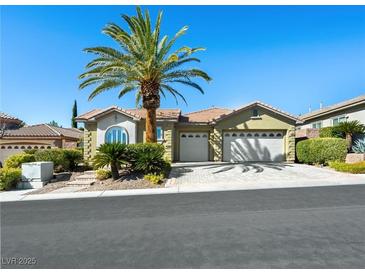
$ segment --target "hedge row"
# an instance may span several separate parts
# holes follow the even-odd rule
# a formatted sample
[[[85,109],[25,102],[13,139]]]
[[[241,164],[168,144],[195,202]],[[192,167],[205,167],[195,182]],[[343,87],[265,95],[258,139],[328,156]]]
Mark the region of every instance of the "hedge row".
[[[298,142],[296,147],[297,159],[301,162],[308,164],[328,164],[329,162],[336,161],[342,162],[345,160],[347,152],[347,144],[346,140],[338,138],[315,138],[311,139],[305,140]]]
[[[32,162],[37,161],[51,161],[54,163],[54,167],[55,171],[73,171],[77,167],[78,163],[82,162],[83,158],[82,152],[77,149],[48,149],[44,150],[30,151],[31,154],[24,152],[12,155],[5,160],[5,168],[20,168],[22,163]]]

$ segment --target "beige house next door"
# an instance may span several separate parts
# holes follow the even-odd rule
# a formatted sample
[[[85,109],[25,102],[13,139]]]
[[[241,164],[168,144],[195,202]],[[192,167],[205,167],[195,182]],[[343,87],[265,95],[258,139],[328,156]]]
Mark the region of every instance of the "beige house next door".
[[[208,161],[208,132],[184,132],[180,134],[180,161],[186,162],[203,161]]]

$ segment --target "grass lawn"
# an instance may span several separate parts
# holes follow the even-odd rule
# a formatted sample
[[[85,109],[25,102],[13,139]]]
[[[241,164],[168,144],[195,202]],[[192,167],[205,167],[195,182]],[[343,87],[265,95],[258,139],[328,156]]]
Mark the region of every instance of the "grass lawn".
[[[365,161],[362,162],[354,163],[353,163],[335,162],[331,162],[330,161],[329,166],[337,171],[350,173],[357,174],[365,174]]]

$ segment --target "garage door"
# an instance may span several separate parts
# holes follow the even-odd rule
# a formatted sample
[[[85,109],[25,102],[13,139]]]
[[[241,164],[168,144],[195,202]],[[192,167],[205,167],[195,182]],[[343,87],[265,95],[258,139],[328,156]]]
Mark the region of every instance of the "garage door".
[[[208,161],[208,132],[185,132],[180,134],[180,161]]]
[[[223,139],[223,157],[224,161],[232,162],[253,161],[284,161],[284,146],[283,133],[278,131],[258,132],[246,132],[225,132]]]

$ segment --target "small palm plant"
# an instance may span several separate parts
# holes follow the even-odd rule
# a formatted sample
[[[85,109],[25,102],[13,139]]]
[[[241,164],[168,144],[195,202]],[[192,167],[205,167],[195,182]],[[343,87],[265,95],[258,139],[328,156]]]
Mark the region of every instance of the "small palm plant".
[[[355,141],[353,146],[352,149],[355,153],[365,153],[365,139],[360,139]]]
[[[356,120],[352,121],[350,121],[342,122],[338,125],[335,127],[336,131],[341,132],[345,135],[347,142],[348,147],[348,151],[350,151],[352,146],[353,141],[353,135],[356,134],[360,134],[365,133],[365,126],[358,121]]]
[[[177,39],[186,33],[188,27],[184,26],[170,39],[166,36],[160,37],[160,26],[163,12],[159,12],[154,28],[152,26],[148,10],[144,14],[137,6],[137,16],[121,15],[129,26],[129,30],[125,30],[116,24],[110,23],[103,29],[103,33],[109,36],[118,44],[120,48],[102,47],[95,47],[83,49],[88,53],[92,53],[98,56],[86,66],[87,71],[79,76],[84,80],[80,85],[81,89],[93,85],[97,85],[89,96],[89,101],[101,93],[114,88],[119,88],[119,98],[130,92],[135,92],[137,106],[142,100],[142,106],[146,111],[146,142],[157,142],[156,129],[156,109],[160,107],[160,95],[170,94],[175,97],[176,101],[179,96],[185,103],[186,101],[181,92],[176,89],[175,84],[182,84],[193,88],[203,93],[203,89],[193,80],[200,78],[207,81],[211,80],[207,73],[199,69],[185,67],[188,63],[201,61],[190,55],[205,48],[192,48],[184,46],[174,51],[172,49]]]
[[[93,166],[96,168],[103,168],[110,165],[113,180],[117,180],[119,177],[119,169],[121,164],[127,163],[127,150],[125,144],[117,143],[112,143],[110,144],[102,144],[97,150],[97,154],[93,158]]]

